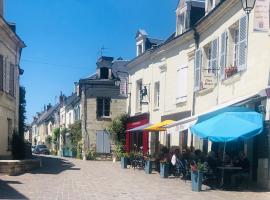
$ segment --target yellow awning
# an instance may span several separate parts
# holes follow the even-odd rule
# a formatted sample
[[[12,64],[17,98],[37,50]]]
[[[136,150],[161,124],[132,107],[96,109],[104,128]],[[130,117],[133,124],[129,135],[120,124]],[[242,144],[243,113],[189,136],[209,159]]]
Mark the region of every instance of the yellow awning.
[[[150,126],[144,129],[146,131],[164,131],[167,129],[163,127],[171,124],[175,122],[176,121],[170,120],[166,120],[161,122],[160,122]]]

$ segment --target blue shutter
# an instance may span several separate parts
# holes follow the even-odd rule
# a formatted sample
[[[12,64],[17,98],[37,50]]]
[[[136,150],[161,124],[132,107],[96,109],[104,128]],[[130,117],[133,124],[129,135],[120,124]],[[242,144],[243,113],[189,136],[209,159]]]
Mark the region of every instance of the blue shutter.
[[[199,48],[197,51],[196,49],[195,56],[195,64],[194,62],[195,67],[194,70],[195,72],[194,77],[195,75],[194,82],[195,80],[194,84],[194,88],[196,92],[197,91],[200,90],[201,80],[201,51]]]
[[[248,33],[247,27],[248,19],[247,21],[247,16],[243,16],[239,21],[239,49],[238,70],[241,71],[245,70],[246,69],[247,51],[247,31]]]
[[[227,62],[226,64],[227,58],[227,33],[226,31],[222,33],[221,38],[221,44],[220,59],[220,73],[221,79],[224,79],[225,77],[225,69]]]

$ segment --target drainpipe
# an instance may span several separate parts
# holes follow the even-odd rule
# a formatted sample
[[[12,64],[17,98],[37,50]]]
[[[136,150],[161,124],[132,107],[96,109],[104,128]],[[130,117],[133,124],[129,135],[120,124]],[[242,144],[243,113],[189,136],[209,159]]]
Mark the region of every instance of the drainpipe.
[[[193,29],[194,33],[193,38],[195,42],[195,48],[196,48],[195,50],[199,48],[200,35],[199,34],[197,31],[196,27],[194,25]],[[195,115],[196,101],[196,93],[194,89],[194,88],[193,86],[193,91],[192,106],[192,110],[191,115],[193,116]],[[193,147],[193,135],[191,132],[191,147]],[[195,58],[194,59],[195,61]]]

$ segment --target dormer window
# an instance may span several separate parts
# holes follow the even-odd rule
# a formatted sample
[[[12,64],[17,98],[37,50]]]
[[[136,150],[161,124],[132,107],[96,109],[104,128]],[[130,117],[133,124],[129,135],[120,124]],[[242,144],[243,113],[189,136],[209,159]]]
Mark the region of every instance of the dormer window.
[[[185,13],[182,13],[178,15],[177,24],[177,33],[178,35],[182,34],[185,30],[186,26],[185,21]]]
[[[100,70],[100,79],[108,79],[109,77],[109,69],[106,67],[101,67]]]
[[[141,55],[143,52],[143,48],[141,43],[139,46],[138,44],[138,55]]]
[[[206,7],[205,5],[206,10],[206,14],[212,10],[214,8],[220,3],[220,0],[207,0],[206,3]]]

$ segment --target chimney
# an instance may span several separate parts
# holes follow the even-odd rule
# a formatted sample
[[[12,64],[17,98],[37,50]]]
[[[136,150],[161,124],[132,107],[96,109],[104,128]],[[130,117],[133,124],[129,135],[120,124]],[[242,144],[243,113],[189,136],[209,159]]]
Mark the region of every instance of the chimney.
[[[99,79],[110,79],[112,78],[112,74],[111,70],[114,58],[112,57],[101,56],[98,60],[96,64],[97,66],[97,74]]]
[[[0,0],[0,14],[3,18],[4,16],[4,0]]]
[[[47,111],[53,106],[49,103],[47,106]]]

